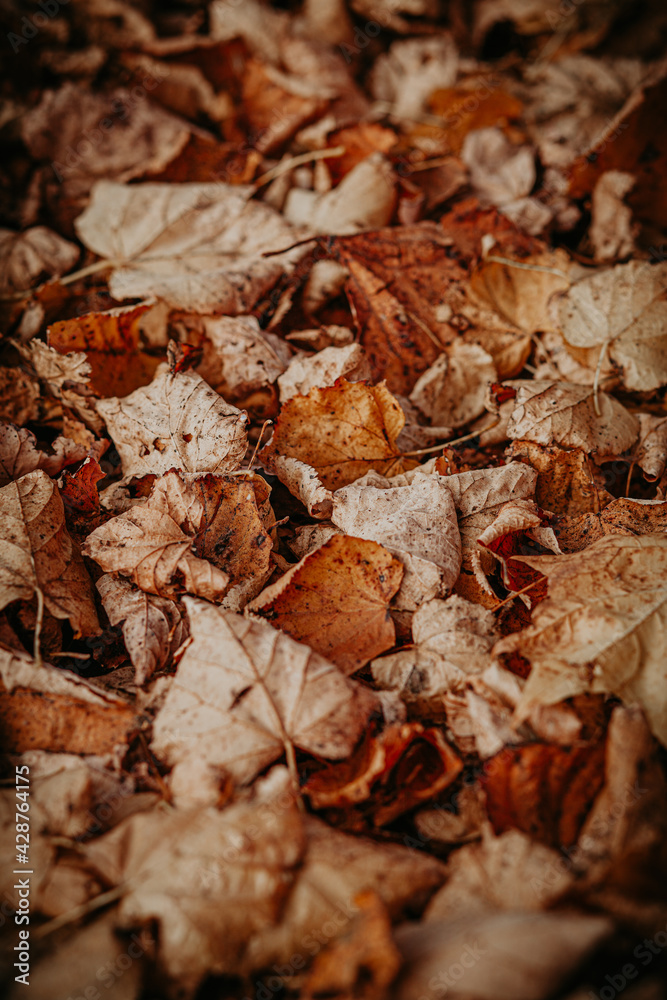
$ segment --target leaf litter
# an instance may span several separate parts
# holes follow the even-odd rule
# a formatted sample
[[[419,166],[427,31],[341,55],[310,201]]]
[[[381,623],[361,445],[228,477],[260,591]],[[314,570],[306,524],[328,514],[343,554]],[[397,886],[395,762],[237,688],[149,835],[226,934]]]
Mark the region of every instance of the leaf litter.
[[[0,671],[3,995],[22,996],[16,969],[15,827],[30,816],[30,985],[40,1000],[159,1000],[425,1000],[572,1000],[615,993],[660,1000],[664,976],[667,704],[665,581],[667,542],[665,68],[656,41],[667,29],[659,4],[570,5],[502,0],[447,5],[430,0],[141,4],[97,0],[38,16],[9,5],[0,18],[8,40],[0,194]],[[15,768],[30,770],[30,796],[16,799]]]

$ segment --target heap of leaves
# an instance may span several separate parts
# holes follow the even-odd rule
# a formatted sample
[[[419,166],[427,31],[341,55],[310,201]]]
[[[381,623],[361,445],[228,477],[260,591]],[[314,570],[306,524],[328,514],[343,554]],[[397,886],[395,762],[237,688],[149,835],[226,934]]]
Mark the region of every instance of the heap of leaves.
[[[9,150],[2,172],[0,251],[0,724],[8,784],[1,792],[3,913],[17,909],[14,766],[30,767],[31,987],[40,1000],[95,996],[101,981],[109,998],[281,997],[340,1000],[535,1000],[592,995],[616,972],[643,974],[641,1000],[660,997],[661,943],[665,925],[667,865],[667,268],[664,262],[667,76],[649,41],[666,21],[652,5],[612,4],[331,0],[273,7],[255,0],[169,5],[73,0],[39,28],[10,3],[5,33],[15,54],[13,96],[0,120]],[[7,920],[2,971],[14,999],[14,921]]]

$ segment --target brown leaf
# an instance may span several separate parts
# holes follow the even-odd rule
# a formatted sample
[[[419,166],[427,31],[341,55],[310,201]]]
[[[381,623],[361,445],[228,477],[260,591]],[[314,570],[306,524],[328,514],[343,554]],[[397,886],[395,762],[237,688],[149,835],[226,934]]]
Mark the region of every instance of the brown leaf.
[[[0,648],[0,726],[3,736],[3,746],[7,752],[21,753],[34,749],[80,754],[103,754],[112,752],[117,745],[125,743],[129,732],[135,726],[135,712],[129,704],[96,688],[73,673],[47,665],[39,666],[30,657]]]
[[[380,543],[403,563],[405,571],[395,603],[398,608],[413,610],[431,598],[445,595],[454,585],[459,575],[461,564],[461,545],[454,503],[450,492],[439,476],[416,476],[410,485],[385,489],[386,481],[369,473],[364,479],[336,491],[331,519],[334,525],[356,538],[366,538]]]
[[[247,446],[247,415],[228,404],[194,372],[182,372],[172,376],[168,371],[156,374],[150,385],[138,389],[125,398],[112,398],[98,401],[97,408],[104,419],[121,458],[123,473],[126,479],[152,474],[163,474],[174,467],[190,473],[221,473],[233,471],[241,462]]]
[[[143,305],[114,309],[103,312],[94,312],[52,324],[48,329],[48,344],[63,354],[75,351],[84,352],[91,367],[90,381],[93,388],[99,396],[123,396],[148,383],[154,374],[159,360],[139,350],[139,342],[142,318],[151,305]]]
[[[30,472],[40,469],[44,471],[50,476],[57,476],[65,466],[80,461],[86,457],[87,450],[68,438],[60,436],[55,439],[48,450],[41,450],[34,435],[29,430],[10,424],[0,423],[0,487]]]
[[[600,513],[589,513],[576,516],[562,518],[555,528],[559,543],[563,552],[569,553],[581,551],[591,544],[607,535],[636,536],[667,532],[667,501],[643,501],[625,497],[621,497],[611,501]]]
[[[563,250],[549,251],[546,247],[528,256],[522,255],[517,262],[521,264],[520,268],[511,266],[514,262],[511,257],[503,262],[504,254],[498,254],[493,247],[490,253],[491,260],[483,260],[474,271],[471,277],[471,288],[475,296],[484,304],[492,308],[509,322],[529,333],[554,329],[554,324],[548,308],[551,296],[568,288],[571,282],[568,272],[572,270],[571,260]]]
[[[343,676],[339,670],[321,656],[264,623],[245,619],[200,601],[185,598],[193,640],[180,660],[176,677],[155,720],[152,747],[157,756],[187,773],[194,759],[211,769],[223,768],[241,783],[251,782],[262,769],[280,757],[289,743],[313,754],[335,760],[344,758],[352,751],[377,703],[374,693]]]
[[[34,419],[38,412],[38,401],[40,393],[39,384],[19,368],[9,367],[0,367],[0,419],[21,426]]]
[[[76,517],[90,518],[98,514],[100,510],[100,501],[97,483],[106,476],[94,458],[88,457],[74,473],[64,472],[59,492],[66,508],[74,513]]]
[[[581,448],[584,452],[595,456],[618,455],[632,447],[637,438],[639,427],[637,419],[614,398],[603,392],[598,392],[599,416],[596,412],[593,387],[544,380],[518,381],[504,383],[507,388],[516,392],[515,407],[508,425],[508,436],[512,439],[524,439],[545,445],[557,445],[568,448]]]
[[[363,817],[379,827],[392,822],[400,815],[416,805],[434,797],[455,781],[464,765],[437,729],[425,729],[419,722],[387,727],[378,736],[368,735],[361,747],[344,762],[315,773],[303,788],[314,809],[340,809],[347,810],[346,823],[353,828]]]
[[[136,684],[141,686],[168,662],[171,654],[175,652],[187,636],[187,626],[183,620],[181,610],[176,603],[165,598],[154,596],[135,588],[127,581],[116,575],[106,574],[98,580],[96,585],[106,613],[112,626],[122,623],[125,645],[135,669]]]
[[[306,556],[274,584],[265,589],[247,608],[250,613],[263,617],[298,641],[305,643],[318,653],[329,658],[348,673],[353,673],[375,656],[394,645],[395,633],[388,609],[391,599],[399,588],[403,573],[402,564],[375,542],[336,534],[318,549]]]
[[[534,497],[538,506],[557,515],[573,516],[588,513],[598,505],[604,507],[612,498],[607,491],[596,486],[586,453],[580,449],[567,450],[554,445],[536,444],[530,441],[513,441],[507,452],[509,459],[523,461],[538,472]]]
[[[447,127],[443,131],[447,149],[455,153],[460,153],[466,134],[485,127],[506,125],[521,115],[521,101],[496,85],[494,81],[483,80],[472,86],[438,89],[431,94],[428,103],[431,111],[445,119]]]
[[[87,209],[76,221],[77,234],[87,247],[115,264],[108,283],[114,299],[157,296],[176,308],[204,314],[209,313],[247,314],[265,292],[271,289],[291,260],[282,256],[262,257],[263,252],[288,248],[299,236],[280,215],[261,202],[248,201],[253,188],[216,183],[123,185],[104,180],[95,184]],[[304,252],[292,250],[292,258]]]
[[[4,293],[28,289],[42,276],[62,275],[71,269],[78,260],[79,250],[76,245],[63,239],[51,230],[43,226],[35,226],[19,234],[6,229],[0,229],[0,291]]]
[[[0,529],[5,545],[0,560],[0,606],[4,607],[15,600],[30,600],[39,590],[43,596],[45,607],[56,619],[69,619],[76,634],[95,635],[99,630],[90,580],[78,550],[66,530],[63,504],[56,485],[42,470],[36,470],[0,489]]]
[[[488,386],[497,380],[497,373],[493,360],[489,353],[477,344],[454,341],[420,377],[410,395],[410,401],[415,404],[433,426],[457,428],[469,423],[485,412],[485,402]]]
[[[353,482],[370,469],[385,473],[389,470],[401,471],[401,459],[396,440],[406,420],[399,404],[383,384],[372,386],[362,383],[349,383],[342,377],[331,387],[311,389],[307,396],[295,396],[282,405],[271,442],[259,453],[270,472],[274,456],[292,458],[311,466],[324,486],[332,490]]]
[[[532,839],[549,846],[568,847],[575,843],[582,825],[604,780],[605,743],[601,740],[597,744],[566,748],[537,744],[514,748],[506,748],[488,762],[484,783],[489,817],[496,833],[500,834],[509,829],[518,829],[529,834]]]

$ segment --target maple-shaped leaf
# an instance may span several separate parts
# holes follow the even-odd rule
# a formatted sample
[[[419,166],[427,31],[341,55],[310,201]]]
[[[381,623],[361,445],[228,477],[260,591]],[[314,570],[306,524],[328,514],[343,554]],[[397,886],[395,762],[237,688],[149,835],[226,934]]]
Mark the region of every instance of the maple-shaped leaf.
[[[593,387],[536,379],[529,381],[515,380],[504,383],[503,387],[516,392],[515,407],[508,423],[507,434],[510,439],[524,439],[543,445],[557,445],[568,448],[579,448],[588,454],[599,456],[620,454],[633,446],[637,438],[639,427],[637,419],[620,402],[602,391],[597,394],[598,413]]]
[[[149,385],[138,389],[124,398],[111,398],[97,401],[97,409],[103,418],[121,458],[123,474],[126,479],[152,474],[163,474],[175,467],[189,473],[223,473],[235,470],[243,458],[247,445],[247,414],[228,404],[195,372],[185,371],[173,375],[168,372],[159,372]]]
[[[0,559],[0,608],[16,600],[29,600],[36,594],[41,593],[46,609],[57,619],[69,619],[76,633],[90,635],[98,633],[99,629],[90,579],[77,548],[67,531],[63,504],[56,484],[42,470],[36,470],[0,489],[0,537],[3,543]]]
[[[123,396],[151,381],[158,363],[157,359],[139,349],[141,319],[150,308],[149,303],[141,305],[89,313],[52,324],[47,331],[48,345],[63,354],[75,352],[84,352],[91,368],[90,383],[97,394],[104,397]]]
[[[123,639],[131,660],[135,668],[135,678],[137,685],[142,685],[167,663],[171,654],[179,647],[187,635],[187,629],[180,608],[174,601],[147,593],[132,586],[130,582],[115,574],[106,574],[98,580],[96,585],[110,623],[115,626],[122,623]]]
[[[263,617],[288,634],[334,662],[348,673],[353,673],[375,656],[392,646],[395,640],[395,629],[389,614],[390,601],[399,588],[403,574],[403,566],[382,546],[373,541],[341,535],[334,536],[291,568],[276,583],[269,586],[248,605],[248,612]]]
[[[227,770],[240,783],[249,782],[266,766],[294,746],[334,761],[345,757],[352,751],[378,702],[374,693],[342,675],[338,668],[313,651],[263,622],[245,619],[201,601],[184,598],[190,620],[192,640],[179,664],[176,677],[155,719],[152,748],[159,758],[183,768],[193,759]]]
[[[233,584],[229,599],[235,610],[257,593],[270,573],[271,542],[264,523],[270,515],[267,483],[259,477],[187,476],[173,470],[155,483],[144,505],[136,504],[92,531],[85,542],[85,552],[108,573],[116,572],[128,577],[144,591],[171,599],[184,591],[220,602]]]
[[[285,249],[295,242],[295,231],[280,215],[263,202],[249,201],[253,188],[216,183],[154,184],[127,185],[101,180],[93,188],[88,207],[75,223],[81,242],[114,265],[108,284],[114,299],[158,297],[176,308],[201,313],[243,314],[249,312],[261,296],[271,288],[289,263],[283,256],[262,257],[263,252]]]
[[[85,448],[66,437],[60,436],[55,439],[50,448],[39,448],[36,438],[27,428],[21,428],[11,424],[0,423],[0,486],[4,486],[9,482],[37,469],[41,469],[51,476],[57,476],[65,466],[83,460],[88,452]]]
[[[450,492],[440,477],[416,475],[410,485],[384,489],[385,480],[370,473],[362,480],[336,491],[331,519],[335,525],[353,537],[370,539],[384,546],[404,564],[405,572],[396,601],[397,607],[414,610],[425,601],[450,591],[459,575],[461,564],[461,546],[455,506]]]
[[[667,631],[667,537],[661,533],[637,537],[609,535],[598,540],[583,551],[559,556],[515,557],[548,577],[549,597],[533,611],[533,623],[525,629],[501,639],[493,650],[497,653],[517,651],[531,662],[532,670],[517,709],[517,719],[525,719],[534,705],[552,704],[585,691],[613,693],[628,703],[639,703],[645,711],[653,733],[667,745],[667,689],[665,685],[665,635]]]
[[[294,396],[282,406],[271,441],[259,453],[267,468],[282,478],[280,458],[294,459],[312,467],[325,489],[333,490],[353,482],[371,468],[384,473],[403,470],[402,461],[396,440],[405,423],[405,418],[400,405],[384,384],[373,386],[340,378],[333,386],[313,389],[305,396]]]
[[[571,286],[561,297],[558,304],[558,314],[560,329],[566,341],[576,348],[598,347],[607,351],[609,357],[622,371],[624,384],[628,389],[650,391],[667,383],[667,265],[663,262],[648,265],[645,261],[634,260],[584,278]]]
[[[126,701],[69,671],[46,664],[38,664],[26,654],[0,648],[0,723],[3,733],[3,745],[7,752],[21,753],[34,749],[77,754],[102,754],[112,752],[116,745],[125,743],[127,735],[136,722],[134,709]]]

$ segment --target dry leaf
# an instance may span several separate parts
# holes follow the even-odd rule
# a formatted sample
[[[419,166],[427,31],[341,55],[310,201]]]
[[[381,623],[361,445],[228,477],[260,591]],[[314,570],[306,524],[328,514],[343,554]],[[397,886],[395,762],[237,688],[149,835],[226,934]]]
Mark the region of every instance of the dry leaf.
[[[56,485],[42,470],[36,470],[0,489],[0,519],[4,548],[0,561],[0,607],[17,600],[30,600],[40,591],[47,610],[57,619],[69,619],[75,632],[81,635],[97,634],[99,629],[90,580],[78,550],[67,532],[63,504]]]
[[[333,490],[353,482],[370,469],[382,472],[401,471],[402,458],[395,442],[406,420],[399,404],[383,384],[372,386],[362,383],[349,383],[343,377],[330,387],[311,389],[307,396],[295,396],[282,406],[271,441],[259,454],[269,472],[274,469],[274,456],[295,459],[311,467],[324,487]]]
[[[77,233],[86,246],[115,265],[109,281],[110,292],[116,299],[156,297],[175,307],[199,313],[245,314],[274,285],[292,258],[280,256],[262,257],[263,252],[288,248],[300,236],[276,212],[260,202],[248,201],[253,188],[216,183],[123,185],[101,180],[93,189],[89,205],[76,222]],[[120,221],[110,226],[109,218]]]
[[[609,535],[593,543],[583,552],[559,556],[517,558],[548,576],[550,597],[536,606],[532,626],[498,641],[495,652],[519,651],[533,666],[517,712],[517,719],[525,719],[534,705],[553,704],[584,691],[613,693],[629,704],[639,703],[646,713],[652,731],[663,743],[667,743],[667,699],[665,695],[665,664],[663,640],[666,596],[667,535],[635,537]]]
[[[433,426],[457,428],[467,424],[485,412],[485,402],[488,386],[497,379],[497,372],[492,358],[489,353],[477,344],[454,341],[419,378],[409,398],[428,419]]]
[[[612,498],[608,492],[596,485],[586,453],[580,449],[567,450],[553,445],[541,445],[521,440],[512,442],[506,453],[511,460],[523,461],[538,472],[534,497],[538,506],[555,514],[571,516],[588,512],[598,504],[603,508]]]
[[[0,486],[4,486],[9,482],[37,469],[41,469],[50,476],[57,476],[65,466],[80,461],[86,457],[87,450],[68,438],[60,436],[55,439],[48,450],[41,450],[38,446],[36,438],[29,430],[9,424],[0,423]]]
[[[282,404],[296,395],[308,395],[311,389],[334,385],[338,378],[344,377],[348,382],[362,381],[370,377],[370,369],[360,345],[355,343],[345,346],[331,346],[321,349],[313,356],[297,356],[290,363],[284,372],[277,379]]]
[[[536,176],[534,153],[529,146],[517,146],[510,142],[500,128],[486,127],[468,133],[463,143],[461,157],[470,170],[471,184],[475,193],[483,203],[504,206],[528,195],[535,184]]]
[[[640,425],[640,438],[637,453],[637,463],[649,480],[659,479],[663,474],[667,463],[667,418],[661,418],[648,414],[639,413],[638,417]]]
[[[35,226],[21,233],[16,233],[6,229],[0,229],[0,292],[4,293],[27,289],[34,285],[40,277],[60,276],[70,270],[78,260],[79,250],[76,245],[64,239],[45,226]]]
[[[174,467],[190,473],[223,473],[235,470],[243,458],[247,444],[246,427],[248,415],[228,404],[197,373],[186,371],[174,375],[164,371],[156,374],[150,385],[138,389],[125,398],[112,398],[99,401],[96,406],[104,420],[120,456],[125,479],[152,474],[163,474]]]
[[[632,174],[621,171],[611,170],[602,174],[596,183],[592,196],[592,217],[590,231],[590,238],[593,245],[596,260],[602,262],[611,262],[628,257],[635,248],[635,238],[638,234],[639,226],[632,221],[632,210],[624,201],[625,196],[631,191],[635,183],[635,178]]]
[[[116,745],[125,743],[127,735],[135,725],[135,712],[127,702],[109,694],[72,673],[49,665],[39,665],[26,654],[13,652],[0,648],[0,674],[2,685],[0,696],[0,711],[5,751],[22,753],[28,750],[37,749],[78,754],[103,754],[112,751]]]
[[[136,685],[142,685],[167,664],[171,654],[180,646],[188,632],[177,604],[167,599],[151,595],[135,588],[127,581],[118,576],[107,574],[100,578],[96,585],[111,625],[123,624],[123,639],[135,669]]]
[[[571,281],[569,275],[573,268],[572,263],[563,249],[549,250],[545,247],[529,255],[521,255],[517,261],[522,267],[511,266],[515,263],[509,256],[506,260],[492,247],[488,259],[483,259],[471,275],[471,289],[476,298],[493,309],[509,322],[528,333],[554,329],[554,323],[549,310],[549,301],[553,295],[570,287]]]
[[[620,454],[633,446],[638,434],[638,423],[636,417],[628,411],[614,398],[603,392],[598,392],[599,416],[596,412],[593,387],[542,380],[505,382],[506,387],[516,392],[515,407],[508,425],[508,436],[513,439],[524,439],[545,445],[557,445],[567,448],[580,448],[586,453],[596,457]]]
[[[279,758],[290,744],[327,759],[342,759],[351,753],[377,703],[375,694],[343,676],[339,670],[321,656],[264,623],[245,619],[202,602],[184,599],[191,624],[192,641],[179,664],[176,677],[155,720],[152,747],[157,756],[183,770],[195,758],[213,770],[223,768],[241,783],[251,782],[262,769]]]
[[[599,347],[607,350],[610,358],[621,369],[625,386],[629,389],[648,391],[667,384],[667,338],[665,334],[665,320],[667,316],[667,264],[660,262],[653,264],[635,260],[592,275],[577,282],[561,296],[558,306],[558,318],[561,332],[568,343],[577,348]]]
[[[435,90],[450,87],[455,83],[458,67],[458,54],[452,38],[444,33],[437,36],[423,38],[399,39],[390,46],[389,51],[377,57],[371,75],[371,89],[375,99],[392,104],[391,113],[400,118],[414,119],[422,113],[428,98]],[[374,8],[369,8],[368,16],[377,16]],[[396,9],[390,5],[393,14]]]
[[[461,568],[461,545],[454,503],[447,487],[438,476],[416,476],[410,485],[388,489],[374,484],[372,473],[362,480],[335,492],[332,516],[333,524],[351,536],[373,540],[383,546],[403,563],[405,570],[400,589],[395,599],[396,607],[415,611],[425,600],[448,593],[455,583]]]
[[[388,225],[393,215],[397,200],[396,179],[388,160],[381,153],[374,153],[357,165],[331,190],[321,194],[296,187],[291,189],[286,200],[284,211],[286,219],[292,223],[318,233],[347,234]]]
[[[19,368],[4,367],[0,369],[0,418],[7,422],[22,426],[37,416],[40,391],[38,383]]]
[[[157,359],[139,350],[139,342],[142,316],[150,309],[150,304],[84,314],[75,318],[52,324],[47,331],[49,346],[64,354],[76,351],[84,352],[90,365],[90,383],[99,396],[123,396],[150,382],[158,363]]]
[[[667,532],[667,501],[645,501],[622,497],[611,501],[600,513],[590,513],[560,519],[556,531],[562,551],[568,553],[580,551],[599,539],[606,535],[644,535],[663,532]]]
[[[390,601],[400,587],[404,567],[376,542],[337,534],[312,553],[306,556],[274,584],[266,588],[247,608],[251,614],[263,617],[295,639],[330,659],[348,673],[353,673],[375,656],[392,646],[395,640],[395,630],[389,614]]]

